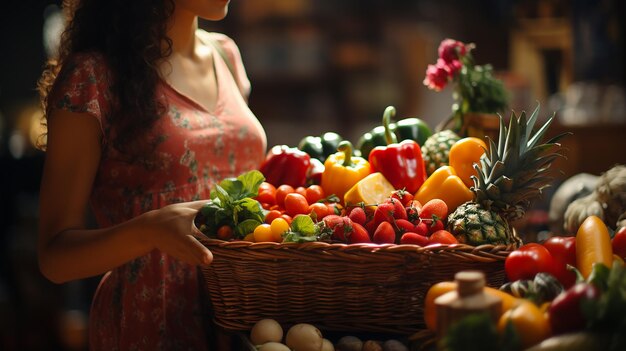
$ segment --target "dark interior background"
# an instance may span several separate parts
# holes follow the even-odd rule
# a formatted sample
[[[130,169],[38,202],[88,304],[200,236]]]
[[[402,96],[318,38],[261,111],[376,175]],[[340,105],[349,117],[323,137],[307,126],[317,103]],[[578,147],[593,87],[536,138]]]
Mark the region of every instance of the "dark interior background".
[[[574,135],[566,144],[570,150],[568,158],[560,164],[562,172],[554,185],[574,174],[585,172],[598,175],[616,163],[626,163],[626,123],[624,35],[624,3],[619,0],[476,0],[396,0],[255,0],[231,2],[229,17],[218,23],[201,22],[203,28],[226,33],[238,43],[253,86],[250,106],[266,129],[269,145],[284,144],[295,146],[302,137],[334,130],[354,143],[360,135],[378,124],[383,110],[388,105],[396,106],[399,118],[420,117],[433,127],[450,114],[452,99],[450,89],[435,94],[422,84],[427,64],[436,62],[438,43],[446,37],[476,44],[475,57],[478,64],[491,63],[514,96],[510,107],[517,111],[533,109],[538,101],[542,107],[542,116],[557,112],[558,128],[574,131]],[[36,262],[37,197],[44,154],[33,147],[41,114],[35,86],[47,55],[44,43],[44,24],[51,27],[61,1],[28,0],[3,2],[0,11],[0,350],[85,350],[85,325],[91,297],[100,277],[55,286],[41,276]],[[549,192],[535,214],[537,223],[544,225]]]

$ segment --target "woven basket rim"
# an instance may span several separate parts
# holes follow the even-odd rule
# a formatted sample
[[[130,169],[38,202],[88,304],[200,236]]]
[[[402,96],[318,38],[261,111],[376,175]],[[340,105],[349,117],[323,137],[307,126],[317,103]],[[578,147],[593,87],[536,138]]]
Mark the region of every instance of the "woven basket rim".
[[[452,252],[460,254],[485,254],[501,256],[507,256],[509,253],[518,248],[517,244],[501,245],[486,244],[478,246],[474,246],[465,244],[435,244],[424,247],[413,244],[385,244],[363,243],[348,244],[344,243],[331,243],[319,241],[302,243],[253,242],[241,240],[225,241],[220,239],[208,238],[199,238],[201,243],[208,248],[215,247],[222,249],[238,250],[238,249],[261,250],[271,249],[276,250],[321,251],[337,251],[361,253],[365,252],[372,253],[378,252],[385,253],[408,253],[427,254],[450,253]]]

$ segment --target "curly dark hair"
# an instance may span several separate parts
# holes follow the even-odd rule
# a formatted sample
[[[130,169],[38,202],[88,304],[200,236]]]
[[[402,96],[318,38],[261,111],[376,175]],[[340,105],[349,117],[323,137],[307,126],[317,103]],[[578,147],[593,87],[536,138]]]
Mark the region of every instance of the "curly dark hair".
[[[168,20],[174,11],[174,0],[79,0],[70,1],[64,0],[64,9],[68,15],[67,26],[62,34],[57,58],[49,59],[38,83],[38,87],[44,112],[43,124],[46,126],[50,111],[48,97],[54,86],[54,81],[67,58],[77,52],[98,52],[103,56],[111,72],[114,109],[111,115],[111,124],[116,132],[115,145],[122,149],[131,145],[136,136],[153,124],[165,110],[166,103],[155,98],[156,86],[160,78],[158,68],[159,63],[172,53],[172,41],[167,35]],[[41,146],[45,149],[45,141]]]

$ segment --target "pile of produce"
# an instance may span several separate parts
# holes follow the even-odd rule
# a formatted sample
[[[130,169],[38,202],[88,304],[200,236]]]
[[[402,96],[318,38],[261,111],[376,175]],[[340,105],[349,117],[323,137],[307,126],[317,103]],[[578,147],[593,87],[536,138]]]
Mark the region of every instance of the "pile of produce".
[[[487,142],[475,137],[461,138],[449,129],[432,134],[425,122],[415,118],[406,118],[392,123],[396,109],[390,106],[383,112],[382,125],[365,134],[359,141],[355,150],[351,142],[332,132],[304,137],[297,147],[278,145],[272,147],[259,170],[246,173],[235,179],[227,179],[215,186],[210,202],[202,209],[196,223],[201,231],[210,237],[228,240],[287,242],[325,241],[352,244],[412,244],[422,246],[464,244],[478,246],[485,244],[498,245],[522,245],[509,223],[521,217],[552,179],[550,175],[552,161],[561,155],[560,135],[547,141],[542,140],[554,117],[535,130],[539,107],[529,116],[512,114],[507,125],[500,118],[500,133],[497,141],[487,138]]]
[[[487,287],[484,292],[502,299],[502,309],[496,324],[482,315],[472,315],[462,320],[438,341],[438,349],[449,350],[550,350],[626,350],[626,268],[624,268],[626,227],[611,238],[607,227],[599,217],[589,215],[580,226],[574,237],[553,237],[542,243],[529,243],[512,252],[505,261],[505,269],[509,282],[497,289]],[[436,299],[456,288],[456,282],[447,281],[434,284],[429,290],[425,299],[425,323],[432,332],[438,330]],[[469,345],[481,345],[472,349]]]

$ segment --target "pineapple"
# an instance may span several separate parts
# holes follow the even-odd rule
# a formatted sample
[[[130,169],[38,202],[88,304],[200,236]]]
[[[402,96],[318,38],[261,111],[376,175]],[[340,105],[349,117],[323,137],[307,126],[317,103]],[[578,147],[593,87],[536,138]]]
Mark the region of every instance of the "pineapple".
[[[521,240],[513,234],[509,223],[521,218],[534,200],[541,195],[542,191],[553,180],[549,174],[551,163],[561,155],[562,146],[556,142],[567,133],[561,134],[541,144],[543,137],[554,118],[554,114],[533,135],[533,127],[537,119],[539,105],[527,120],[525,111],[518,117],[513,112],[507,129],[500,116],[499,140],[497,145],[489,138],[489,149],[480,160],[480,166],[473,164],[479,175],[472,178],[475,184],[471,189],[474,193],[474,200],[459,206],[448,218],[448,230],[456,236],[459,242],[476,246],[484,244],[521,244]]]
[[[429,176],[438,168],[445,165],[448,165],[449,159],[449,151],[453,144],[457,142],[460,138],[456,133],[450,130],[442,130],[432,135],[426,140],[421,148],[422,155],[426,169],[427,175]]]

